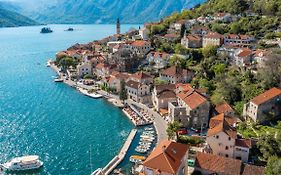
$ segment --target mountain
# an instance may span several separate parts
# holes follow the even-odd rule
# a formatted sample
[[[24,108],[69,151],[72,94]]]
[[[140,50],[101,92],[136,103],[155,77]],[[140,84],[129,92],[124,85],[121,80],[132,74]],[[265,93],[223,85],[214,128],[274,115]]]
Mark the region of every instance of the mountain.
[[[202,3],[207,0],[58,0],[47,1],[39,0],[41,2],[39,4],[37,0],[30,0],[23,2],[19,0],[13,0],[13,4],[19,6],[21,10],[20,11],[21,13],[38,21],[44,23],[115,23],[116,18],[120,18],[122,23],[141,23],[158,20],[163,17],[167,16],[174,12],[193,7]]]
[[[15,12],[13,12],[8,10],[2,9],[0,7],[0,27],[11,27],[24,26],[37,25],[38,23],[31,19]]]

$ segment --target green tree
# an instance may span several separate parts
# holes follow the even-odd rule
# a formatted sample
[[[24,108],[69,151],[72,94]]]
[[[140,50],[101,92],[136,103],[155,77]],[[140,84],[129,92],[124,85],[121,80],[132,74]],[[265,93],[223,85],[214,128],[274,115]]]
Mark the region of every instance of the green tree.
[[[154,79],[154,85],[164,85],[169,83],[170,82],[160,79],[160,77],[158,77]]]
[[[93,75],[89,74],[87,74],[83,76],[83,79],[93,79]]]
[[[183,126],[182,123],[178,122],[179,121],[175,121],[173,122],[168,124],[168,127],[166,131],[168,136],[169,141],[170,140],[176,137],[177,139],[178,137],[177,131]]]
[[[281,173],[281,158],[276,156],[273,156],[269,158],[267,163],[266,170],[266,175],[280,175]]]
[[[119,95],[120,100],[124,101],[125,100],[127,99],[127,91],[125,87],[125,82],[123,79],[121,82],[121,87]]]
[[[216,56],[217,52],[217,46],[211,45],[209,45],[205,47],[202,52],[204,57],[207,58],[214,56]]]

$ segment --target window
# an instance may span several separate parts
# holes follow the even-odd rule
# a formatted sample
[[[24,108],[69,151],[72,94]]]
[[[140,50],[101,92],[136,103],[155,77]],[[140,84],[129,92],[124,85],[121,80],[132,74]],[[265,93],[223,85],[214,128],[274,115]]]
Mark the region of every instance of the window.
[[[229,137],[228,139],[230,142],[231,138],[231,137]]]
[[[216,138],[219,139],[219,137],[220,136],[216,135]]]
[[[228,150],[230,148],[227,146],[226,145],[225,150]]]
[[[229,157],[227,153],[225,156],[225,157]]]

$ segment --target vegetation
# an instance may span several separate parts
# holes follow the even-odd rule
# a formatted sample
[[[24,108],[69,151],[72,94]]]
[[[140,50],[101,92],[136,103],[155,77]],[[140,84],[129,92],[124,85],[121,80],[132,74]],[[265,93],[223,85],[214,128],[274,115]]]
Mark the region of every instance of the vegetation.
[[[38,25],[38,23],[29,18],[19,14],[18,13],[7,10],[1,9],[1,5],[0,7],[0,27],[12,27],[23,26]]]
[[[178,138],[178,142],[191,145],[196,146],[202,143],[204,143],[204,139],[203,141],[200,137],[196,137],[188,136],[180,135]]]
[[[125,81],[121,81],[121,89],[119,95],[120,100],[122,100],[123,101],[127,99],[127,91],[125,87]]]
[[[83,79],[93,79],[93,75],[89,74],[87,74],[83,76]]]
[[[175,121],[173,122],[168,124],[168,127],[166,131],[168,136],[169,141],[170,140],[176,138],[174,137],[178,138],[178,136],[177,131],[183,126],[182,123],[178,122],[179,121]]]
[[[71,65],[74,69],[78,64],[78,60],[75,59],[71,57],[60,57],[62,58],[57,58],[56,61],[57,65],[62,67],[63,70],[65,70],[69,68]]]
[[[154,79],[154,85],[164,85],[170,83],[167,81],[163,80],[158,77]]]

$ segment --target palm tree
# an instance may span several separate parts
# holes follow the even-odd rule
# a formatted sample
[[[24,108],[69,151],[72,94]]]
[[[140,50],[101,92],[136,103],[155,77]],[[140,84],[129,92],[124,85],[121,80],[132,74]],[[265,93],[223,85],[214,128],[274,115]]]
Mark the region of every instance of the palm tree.
[[[178,136],[177,131],[183,126],[182,123],[178,122],[179,121],[175,121],[171,123],[170,122],[166,131],[168,136],[169,141],[170,140],[176,137],[177,140]]]

